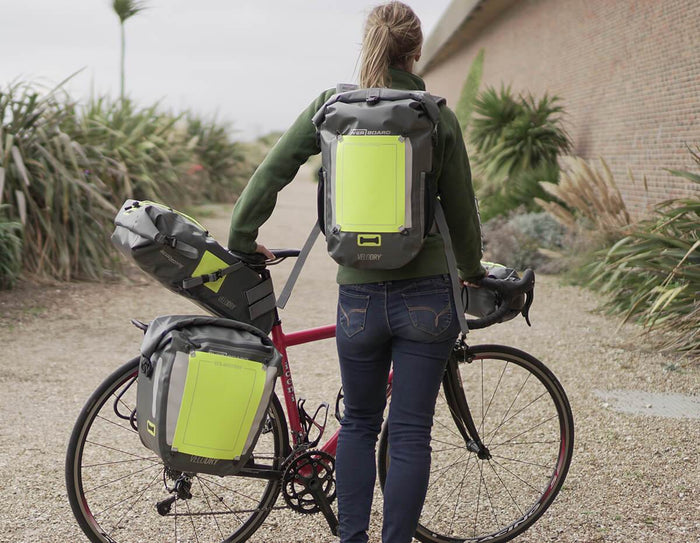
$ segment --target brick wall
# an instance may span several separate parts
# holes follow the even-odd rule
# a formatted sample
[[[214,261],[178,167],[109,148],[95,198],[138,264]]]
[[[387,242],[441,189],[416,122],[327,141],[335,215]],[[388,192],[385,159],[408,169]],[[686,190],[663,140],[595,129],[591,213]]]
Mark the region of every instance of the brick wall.
[[[574,153],[588,159],[603,157],[611,167],[627,205],[637,215],[652,203],[665,199],[693,194],[700,197],[700,186],[672,177],[665,169],[698,170],[685,145],[700,145],[700,0],[519,0],[466,42],[456,53],[423,74],[429,91],[446,97],[454,105],[472,61],[480,48],[485,48],[484,78],[481,86],[511,84],[514,91],[529,90],[539,97],[546,91],[561,97],[567,113],[566,126],[574,142]],[[634,173],[636,185],[628,179],[627,169]],[[644,191],[642,180],[646,176],[649,191]]]

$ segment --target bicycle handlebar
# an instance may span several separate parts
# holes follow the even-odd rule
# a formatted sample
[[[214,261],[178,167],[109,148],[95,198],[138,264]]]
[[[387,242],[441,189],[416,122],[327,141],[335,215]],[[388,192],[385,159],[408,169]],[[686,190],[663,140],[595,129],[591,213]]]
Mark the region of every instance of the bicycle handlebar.
[[[477,285],[481,288],[486,288],[494,291],[500,297],[501,302],[496,311],[484,317],[475,319],[467,319],[467,323],[470,329],[480,329],[501,322],[508,313],[514,311],[510,304],[518,295],[526,294],[526,300],[520,312],[525,318],[528,325],[531,325],[529,318],[529,310],[534,298],[535,275],[532,269],[527,269],[519,280],[499,279],[487,276],[481,279]],[[262,253],[244,253],[233,251],[229,251],[253,268],[261,271],[267,266],[277,264],[288,257],[299,257],[300,249],[269,249],[275,258],[271,260],[266,259]]]
[[[481,329],[492,325],[501,322],[506,315],[512,311],[511,302],[518,296],[525,294],[526,298],[525,302],[520,312],[525,318],[528,325],[531,326],[529,318],[529,310],[534,299],[534,295],[535,275],[533,269],[526,269],[522,277],[518,280],[497,279],[490,277],[485,277],[480,280],[478,284],[481,288],[487,288],[496,292],[501,298],[501,302],[498,308],[492,313],[481,318],[475,319],[467,319],[468,329]]]

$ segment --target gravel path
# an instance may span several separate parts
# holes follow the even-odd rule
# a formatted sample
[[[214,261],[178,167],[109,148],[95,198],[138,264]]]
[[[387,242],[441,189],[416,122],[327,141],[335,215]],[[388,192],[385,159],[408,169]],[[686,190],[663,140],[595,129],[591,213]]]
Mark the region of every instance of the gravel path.
[[[471,335],[472,343],[502,343],[518,347],[542,359],[557,375],[569,394],[576,422],[576,450],[568,479],[558,499],[536,526],[516,541],[521,542],[660,542],[687,543],[700,541],[699,419],[626,414],[614,410],[601,393],[618,389],[700,396],[699,367],[650,350],[636,327],[617,328],[617,321],[592,312],[598,301],[587,291],[561,284],[556,277],[540,277],[529,329],[521,319]],[[151,319],[157,314],[198,312],[194,306],[135,273],[130,281],[108,284],[76,284],[45,286],[24,286],[10,293],[0,293],[0,337],[5,355],[0,368],[0,484],[3,506],[0,510],[0,542],[85,541],[70,512],[64,489],[64,454],[72,425],[87,396],[109,372],[137,353],[141,333],[129,325],[129,318]],[[287,330],[330,323],[335,316],[335,266],[319,242],[283,315]],[[270,246],[301,246],[313,219],[316,187],[302,178],[283,191],[273,218],[262,230],[261,241]],[[307,406],[334,400],[339,381],[333,341],[329,341],[289,349],[298,394],[308,399]],[[321,516],[302,517],[290,512],[274,511],[251,542],[333,542]],[[213,206],[201,219],[221,241],[226,239],[228,211]],[[381,499],[378,492],[370,541],[379,542]],[[278,292],[292,264],[273,269]]]

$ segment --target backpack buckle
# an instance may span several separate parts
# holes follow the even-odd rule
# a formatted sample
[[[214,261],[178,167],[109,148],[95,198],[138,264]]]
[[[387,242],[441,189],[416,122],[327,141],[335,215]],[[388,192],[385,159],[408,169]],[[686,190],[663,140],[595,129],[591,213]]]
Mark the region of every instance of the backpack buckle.
[[[376,104],[380,99],[380,89],[369,89],[366,101],[369,104]]]

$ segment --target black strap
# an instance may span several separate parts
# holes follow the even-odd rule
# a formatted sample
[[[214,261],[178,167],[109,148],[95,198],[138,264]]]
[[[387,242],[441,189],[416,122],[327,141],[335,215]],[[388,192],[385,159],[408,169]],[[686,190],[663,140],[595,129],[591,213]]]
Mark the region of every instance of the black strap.
[[[466,335],[468,332],[468,326],[465,315],[464,306],[462,299],[462,286],[459,279],[455,256],[452,247],[451,238],[441,202],[437,199],[435,207],[435,218],[439,231],[443,238],[443,243],[453,290],[453,296],[460,326],[462,333]]]
[[[182,288],[186,290],[202,285],[205,283],[217,281],[222,277],[243,267],[244,263],[239,261],[225,268],[220,269],[208,274],[204,274],[200,276],[189,278],[182,281]]]

